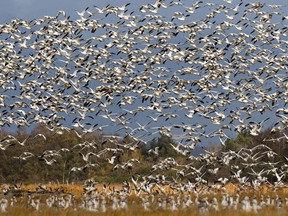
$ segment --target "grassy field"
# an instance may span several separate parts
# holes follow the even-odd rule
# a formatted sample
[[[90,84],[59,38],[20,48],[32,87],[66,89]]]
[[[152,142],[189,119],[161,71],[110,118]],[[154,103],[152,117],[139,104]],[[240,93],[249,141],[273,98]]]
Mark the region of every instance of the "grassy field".
[[[283,207],[278,209],[274,207],[266,207],[255,212],[251,211],[247,212],[240,210],[234,211],[236,210],[220,208],[219,212],[212,209],[207,212],[203,212],[199,211],[198,207],[194,205],[188,208],[180,208],[177,210],[165,210],[157,208],[156,199],[155,197],[155,203],[151,203],[149,210],[145,210],[141,204],[140,198],[132,194],[128,198],[128,208],[120,210],[112,210],[109,199],[107,199],[109,203],[105,212],[97,211],[89,211],[78,207],[83,197],[83,185],[61,185],[49,184],[45,187],[50,191],[58,191],[62,194],[73,194],[76,200],[73,206],[66,208],[68,209],[54,208],[48,208],[45,202],[46,197],[43,196],[41,202],[39,210],[35,210],[35,209],[26,205],[27,197],[20,198],[15,206],[8,206],[6,212],[0,212],[0,215],[9,215],[22,216],[26,215],[45,216],[51,215],[68,216],[73,216],[106,215],[123,216],[132,215],[149,216],[153,215],[162,216],[176,215],[183,216],[205,215],[220,216],[246,216],[253,215],[270,216],[275,215],[284,216],[288,216],[288,207],[285,203],[285,198],[288,197],[288,191],[286,187],[277,190],[273,190],[268,187],[264,186],[257,190],[247,189],[239,192],[236,185],[226,185],[226,193],[234,197],[236,193],[240,194],[240,201],[246,196],[252,197],[255,196],[259,201],[261,196],[269,196],[274,197],[279,196],[283,201]],[[216,197],[219,203],[223,194],[223,193],[212,192],[208,194],[202,194],[199,198],[206,197],[209,201],[214,197]],[[22,191],[33,191],[31,192],[39,191],[39,185],[22,185]],[[179,194],[172,195],[174,191],[167,189],[167,196],[172,196],[176,199]],[[123,186],[119,184],[114,184],[109,187],[118,190]],[[103,183],[96,186],[99,193],[103,192]],[[191,195],[192,201],[195,201],[195,195]],[[5,197],[10,202],[11,197]],[[182,198],[186,194],[181,194]],[[154,191],[158,190],[155,186]],[[4,197],[3,195],[0,198]]]
[[[125,210],[116,210],[118,211],[109,210],[105,213],[101,212],[91,212],[84,210],[78,210],[76,211],[71,208],[63,210],[59,209],[42,208],[38,211],[19,206],[20,207],[16,207],[8,209],[7,212],[0,213],[0,215],[7,215],[24,216],[28,215],[35,216],[56,216],[54,215],[61,216],[88,216],[92,215],[121,216],[133,215],[138,216],[136,215],[145,216],[151,216],[155,215],[160,216],[192,216],[196,215],[221,216],[250,216],[254,215],[265,216],[275,216],[273,215],[282,216],[288,216],[288,208],[286,207],[282,209],[268,208],[261,210],[256,213],[252,212],[247,212],[230,210],[214,211],[210,211],[207,213],[201,213],[196,209],[190,209],[175,211],[163,210],[149,211],[145,211],[137,206],[132,206]]]
[[[233,184],[229,183],[225,185],[225,189],[227,193],[232,195],[237,193],[238,192],[252,193],[267,194],[276,194],[287,195],[288,197],[288,185],[284,186],[280,188],[274,188],[267,186],[264,185],[260,186],[258,190],[255,190],[249,187],[245,188],[245,191],[240,191],[238,186]],[[45,184],[47,185],[43,185],[47,188],[47,190],[57,191],[61,191],[62,190],[66,192],[71,193],[80,198],[83,192],[83,185],[77,184]],[[24,190],[37,191],[39,187],[39,184],[30,184],[28,185],[23,185],[20,187]],[[120,189],[122,189],[122,184],[110,184],[109,188]],[[102,184],[98,184],[97,183],[96,188],[99,192],[104,192],[103,187],[104,183]],[[167,187],[166,191],[168,194],[173,192],[168,188]],[[3,190],[4,185],[0,186],[0,190]],[[155,190],[158,188],[156,187],[153,189]],[[133,185],[131,185],[131,188],[133,188]]]

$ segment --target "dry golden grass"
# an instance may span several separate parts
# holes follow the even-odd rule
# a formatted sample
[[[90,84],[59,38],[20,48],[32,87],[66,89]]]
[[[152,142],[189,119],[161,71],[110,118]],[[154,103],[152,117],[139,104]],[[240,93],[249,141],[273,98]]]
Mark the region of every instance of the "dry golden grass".
[[[212,210],[207,213],[200,214],[197,208],[193,207],[176,211],[162,210],[154,210],[146,211],[145,212],[138,199],[138,202],[133,194],[130,198],[129,206],[127,210],[122,210],[114,211],[108,208],[106,212],[90,212],[83,209],[79,209],[77,204],[77,210],[72,208],[65,209],[50,208],[46,207],[46,204],[41,204],[39,212],[32,208],[28,208],[23,204],[19,204],[14,207],[8,207],[7,212],[0,212],[0,216],[4,215],[23,216],[29,215],[34,216],[70,216],[84,216],[97,215],[126,216],[130,215],[151,216],[155,215],[160,216],[189,216],[199,215],[216,216],[250,216],[254,215],[269,216],[288,216],[288,206],[278,209],[270,207],[259,211],[257,213],[253,212],[236,211],[230,210],[212,211]],[[240,191],[240,199],[247,195],[260,197],[260,195],[268,195],[275,197],[276,194],[283,198],[288,197],[288,191],[287,187],[280,188],[276,190],[266,186],[262,186],[257,191],[247,188]],[[54,191],[63,191],[66,193],[74,194],[76,199],[80,199],[83,192],[83,185],[46,184],[46,189]],[[234,195],[238,192],[239,194],[239,189],[237,185],[227,184],[225,188],[228,194]],[[39,185],[35,184],[23,185],[21,189],[25,190],[36,191]],[[111,184],[109,188],[121,189],[123,185],[119,184]],[[103,192],[103,184],[99,184],[96,189],[100,192]],[[219,201],[222,194],[220,193],[215,195]],[[203,195],[209,199],[216,194],[212,195]],[[172,193],[172,189],[167,188],[167,193]],[[156,186],[153,190],[157,190]],[[193,195],[192,201],[195,197]]]
[[[73,184],[47,184],[45,185],[47,189],[47,190],[58,191],[62,191],[73,194],[77,197],[81,197],[81,196],[83,192],[83,185]],[[288,185],[277,189],[268,187],[269,186],[262,185],[257,191],[253,189],[248,187],[241,190],[240,192],[251,193],[257,193],[265,195],[268,194],[275,194],[277,191],[277,194],[287,195],[288,197]],[[224,187],[226,188],[226,192],[231,195],[235,194],[240,191],[238,185],[237,185],[229,183]],[[22,185],[21,189],[26,190],[35,191],[39,189],[39,184],[30,184],[28,185]],[[116,190],[122,189],[122,184],[110,184],[109,188],[112,190],[113,188]],[[105,184],[97,184],[96,188],[99,192],[103,192],[104,191],[103,186]],[[168,187],[164,190],[169,194],[173,194],[173,190]],[[153,189],[154,191],[158,189],[156,185]],[[0,185],[0,190],[2,190],[4,186]],[[132,190],[134,188],[132,184],[131,186]],[[110,191],[108,188],[108,192]]]
[[[56,191],[60,191],[62,190],[68,193],[70,193],[76,196],[77,197],[81,197],[81,196],[83,192],[83,185],[69,184],[71,185],[63,184],[49,184],[45,185],[48,190]],[[240,192],[251,193],[257,193],[265,195],[268,194],[275,194],[276,192],[284,195],[284,194],[288,195],[288,186],[283,187],[275,189],[276,188],[273,189],[267,186],[263,185],[257,190],[255,190],[252,188],[247,187],[241,190],[240,191]],[[236,185],[228,183],[225,187],[228,194],[233,195],[237,193],[239,193],[239,187]],[[22,186],[22,189],[26,190],[35,191],[40,186],[36,184],[29,184],[31,185],[26,185]],[[117,190],[122,189],[122,184],[112,184],[108,187],[111,189],[106,190],[109,192],[113,189]],[[103,188],[103,184],[99,184],[95,187],[99,192],[103,192],[104,190]],[[164,189],[168,195],[173,194],[173,190],[168,187]],[[155,186],[152,191],[156,191],[159,187]],[[132,190],[134,187],[132,184],[131,186]]]
[[[57,216],[90,216],[94,215],[105,216],[195,216],[199,215],[212,216],[252,216],[256,215],[263,216],[288,216],[288,208],[279,209],[271,208],[266,208],[256,213],[254,212],[248,212],[228,210],[218,211],[211,211],[207,213],[201,213],[196,209],[191,208],[183,210],[175,211],[164,210],[150,211],[145,211],[137,206],[131,206],[126,210],[119,210],[117,211],[109,210],[105,213],[101,212],[91,212],[84,210],[79,209],[76,211],[71,208],[63,210],[59,209],[51,209],[44,207],[38,211],[19,206],[19,207],[12,208],[8,209],[6,213],[0,213],[0,216],[5,216],[9,215],[18,216]]]

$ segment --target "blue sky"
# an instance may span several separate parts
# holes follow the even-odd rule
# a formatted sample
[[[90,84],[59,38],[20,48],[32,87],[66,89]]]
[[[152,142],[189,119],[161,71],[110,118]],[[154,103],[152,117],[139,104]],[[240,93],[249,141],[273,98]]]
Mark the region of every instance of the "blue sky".
[[[31,20],[32,19],[36,19],[42,17],[46,15],[52,16],[56,15],[57,11],[63,10],[72,17],[76,15],[75,10],[80,11],[89,6],[91,9],[94,5],[98,7],[103,7],[109,4],[117,6],[122,6],[123,4],[130,3],[129,10],[134,11],[132,10],[138,8],[144,4],[154,3],[156,0],[146,0],[142,1],[134,0],[116,0],[118,1],[110,0],[72,0],[15,0],[1,0],[0,7],[0,23],[10,22],[10,20],[18,18]],[[279,0],[275,1],[267,0],[258,1],[262,3],[272,4],[287,5],[288,1],[286,0]],[[209,1],[203,1],[206,2],[211,2],[219,4],[228,4],[223,0],[211,0]],[[192,4],[198,1],[194,0],[181,0],[187,4]],[[244,3],[248,3],[257,2],[257,0],[251,0],[249,1],[243,0]],[[239,0],[233,0],[232,4],[236,4],[240,2]],[[170,2],[170,0],[165,2]]]
[[[116,0],[118,1],[108,0],[105,1],[101,0],[86,0],[82,1],[78,0],[52,0],[48,1],[40,0],[1,0],[1,4],[0,11],[1,12],[0,23],[9,23],[12,19],[21,18],[19,19],[31,20],[40,18],[44,16],[55,16],[60,9],[66,12],[66,14],[72,17],[72,19],[77,19],[78,17],[75,11],[81,11],[87,7],[90,7],[89,11],[93,11],[93,6],[96,6],[100,8],[104,7],[109,4],[116,6],[121,6],[127,3],[131,2],[131,4],[128,8],[130,12],[136,10],[137,12],[141,5],[155,2],[155,0],[149,0],[141,1]],[[211,0],[209,1],[204,1],[205,3],[210,2],[222,4],[229,4],[223,0]],[[287,5],[288,0],[278,0],[280,1],[274,2],[274,4]],[[182,0],[186,5],[190,5],[196,2],[195,0]],[[265,116],[256,116],[257,120],[263,118],[267,116],[271,116],[274,114],[269,112],[270,113],[265,113]],[[147,112],[143,118],[137,117],[137,121],[142,124],[142,120],[146,118]],[[177,121],[171,120],[170,124],[181,124],[177,118]],[[231,6],[232,7],[239,3],[239,0],[234,0]],[[263,3],[273,4],[270,0],[264,0],[260,2]],[[159,121],[157,124],[153,122],[151,127],[159,126]],[[253,1],[243,0],[244,4],[248,2],[257,2]],[[164,16],[168,14],[161,14],[162,13],[160,10],[160,15]],[[104,121],[103,125],[110,123],[105,121]],[[137,127],[136,123],[130,126]],[[270,123],[268,124],[273,124],[273,119]],[[169,2],[172,0],[168,0],[164,2]],[[106,20],[110,19],[109,15]],[[202,124],[206,124],[205,122],[201,122]],[[178,35],[177,40],[180,39]],[[282,12],[285,11],[283,8]],[[287,15],[286,11],[284,14]],[[220,18],[217,19],[220,21]],[[140,104],[136,104],[137,106]]]
[[[109,4],[117,6],[121,6],[132,1],[126,0],[119,0],[115,1],[111,0],[86,0],[82,1],[78,0],[48,0],[50,1],[44,0],[1,0],[1,4],[0,11],[1,14],[0,19],[0,23],[10,22],[11,19],[19,18],[24,19],[36,19],[47,15],[52,16],[56,15],[57,11],[63,10],[72,17],[76,14],[75,10],[80,11],[89,6],[91,9],[94,5],[98,7],[103,7]],[[140,6],[144,1],[134,1],[131,5],[132,8],[136,8]],[[150,0],[144,0],[145,4],[152,3],[156,1]]]

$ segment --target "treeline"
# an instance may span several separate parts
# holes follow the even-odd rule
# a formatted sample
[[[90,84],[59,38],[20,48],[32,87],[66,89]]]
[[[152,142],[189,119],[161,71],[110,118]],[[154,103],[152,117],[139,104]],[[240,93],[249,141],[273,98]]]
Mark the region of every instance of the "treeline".
[[[155,163],[167,157],[183,158],[183,156],[177,154],[169,143],[174,143],[171,138],[163,136],[154,140],[146,146],[146,144],[140,144],[128,136],[116,140],[113,135],[106,135],[96,131],[96,132],[84,134],[80,131],[71,130],[51,131],[44,125],[39,125],[29,133],[20,127],[15,134],[8,133],[2,130],[0,136],[2,148],[0,151],[0,183],[13,183],[20,182],[27,183],[48,182],[63,183],[80,182],[89,178],[93,178],[100,182],[120,182],[131,179],[132,174],[142,176],[152,174],[151,170],[151,166]],[[139,160],[133,163],[133,167],[128,167],[123,169],[120,167],[114,167],[118,164],[123,164],[133,158]],[[154,154],[148,154],[148,150],[157,146],[161,146],[158,157]],[[83,159],[90,152],[92,152],[87,161]],[[114,163],[109,163],[111,160],[114,156]],[[25,143],[18,144],[25,141]],[[6,149],[3,148],[8,145]]]
[[[23,128],[19,128],[15,134],[10,134],[2,130],[0,135],[2,150],[0,150],[0,183],[41,183],[49,182],[62,183],[77,183],[89,178],[93,178],[99,182],[122,182],[126,180],[130,180],[132,175],[139,177],[154,174],[164,174],[169,178],[175,178],[184,180],[192,177],[179,174],[179,167],[154,171],[151,167],[156,164],[160,163],[167,158],[174,158],[178,164],[185,164],[190,163],[197,168],[204,166],[203,170],[211,168],[209,164],[205,164],[205,158],[204,154],[200,154],[197,159],[193,160],[193,150],[186,154],[180,154],[175,151],[171,144],[177,145],[170,137],[162,136],[154,139],[148,144],[137,143],[132,137],[127,136],[120,138],[116,135],[109,135],[98,132],[84,134],[79,131],[70,130],[52,131],[48,129],[45,125],[38,125],[35,129],[28,133]],[[285,156],[288,156],[288,152],[287,139],[283,138],[283,132],[273,132],[269,129],[256,136],[251,136],[248,131],[240,134],[234,139],[227,140],[225,146],[219,146],[212,149],[206,149],[206,151],[213,151],[214,158],[221,157],[222,152],[228,152],[232,150],[237,152],[243,148],[249,149],[261,144],[265,144],[276,153],[273,160],[285,162]],[[221,164],[221,167],[218,173],[212,175],[207,172],[204,177],[210,181],[214,181],[221,177],[226,176],[228,179],[231,175],[231,166]],[[133,158],[135,160],[131,162],[132,166],[128,166],[126,162]],[[237,163],[237,157],[232,161],[232,165]],[[157,146],[158,151],[157,154],[153,153]],[[267,161],[266,156],[259,160]]]

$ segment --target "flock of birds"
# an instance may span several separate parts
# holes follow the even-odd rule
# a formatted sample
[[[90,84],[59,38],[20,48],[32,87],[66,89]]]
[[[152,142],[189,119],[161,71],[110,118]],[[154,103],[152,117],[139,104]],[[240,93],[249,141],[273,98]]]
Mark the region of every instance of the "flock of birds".
[[[244,191],[239,190],[236,194],[229,194],[224,187],[208,187],[196,186],[190,182],[186,183],[181,183],[180,187],[163,182],[158,184],[157,182],[149,183],[146,181],[138,181],[133,176],[131,182],[124,182],[120,188],[119,184],[116,189],[114,185],[99,184],[92,179],[86,180],[83,187],[83,191],[80,197],[68,192],[63,189],[54,191],[41,184],[36,191],[30,191],[23,193],[21,187],[14,188],[4,187],[3,190],[4,196],[0,201],[0,212],[6,212],[12,207],[24,205],[28,209],[40,210],[47,209],[73,209],[73,211],[83,210],[93,212],[101,212],[125,210],[132,206],[137,206],[139,212],[139,204],[144,211],[152,211],[165,210],[172,211],[192,209],[196,212],[205,213],[225,210],[250,212],[257,213],[266,208],[284,209],[288,207],[288,197],[281,197],[277,195],[257,195],[255,193],[250,197],[246,195]]]
[[[89,7],[78,13],[79,18],[74,20],[63,11],[59,11],[56,16],[45,16],[39,19],[29,20],[16,19],[0,25],[0,103],[1,127],[31,127],[37,124],[44,124],[52,133],[61,134],[66,130],[75,132],[78,137],[85,139],[85,135],[94,132],[103,132],[103,143],[108,141],[116,145],[97,152],[96,144],[86,141],[73,146],[90,150],[80,155],[87,164],[83,167],[75,167],[70,171],[75,172],[98,166],[90,162],[93,157],[105,157],[108,152],[114,154],[106,162],[114,165],[114,169],[130,169],[140,161],[133,158],[124,163],[117,163],[116,155],[125,151],[135,151],[139,145],[148,143],[151,139],[160,135],[171,137],[178,145],[170,144],[178,154],[189,156],[188,164],[180,164],[173,158],[167,158],[156,164],[151,169],[155,173],[170,169],[176,170],[176,178],[188,176],[194,179],[194,184],[206,183],[205,174],[215,175],[223,165],[231,168],[231,179],[219,178],[219,182],[226,183],[232,179],[241,185],[249,184],[256,188],[263,184],[282,186],[288,173],[288,158],[283,154],[283,161],[274,161],[278,154],[264,144],[250,149],[222,152],[220,156],[208,151],[198,157],[191,156],[198,143],[218,139],[223,146],[227,139],[247,130],[253,136],[257,136],[264,129],[272,125],[272,131],[282,132],[283,136],[277,139],[287,142],[288,108],[287,40],[288,16],[285,12],[285,6],[246,2],[242,0],[236,4],[229,0],[217,3],[174,1],[157,0],[154,4],[147,4],[134,11],[129,11],[130,3],[117,7],[108,4],[105,8]],[[2,138],[0,145],[1,152],[18,144],[24,146],[28,139],[47,139],[42,133],[20,141],[11,135]],[[63,152],[72,150],[63,148],[59,150],[48,150],[38,157],[50,165],[57,163],[56,158]],[[23,161],[35,156],[30,152],[21,152],[16,158]],[[157,156],[160,150],[156,147],[148,153]],[[132,138],[130,143],[122,143],[125,136]],[[95,200],[85,202],[84,206],[95,205]],[[148,176],[159,181],[159,174]],[[267,180],[272,174],[275,178],[274,183]],[[248,170],[248,176],[241,175],[244,169]],[[176,205],[172,198],[169,204]],[[232,162],[237,159],[238,165]],[[266,162],[258,161],[265,158]],[[271,142],[278,141],[271,138]]]

